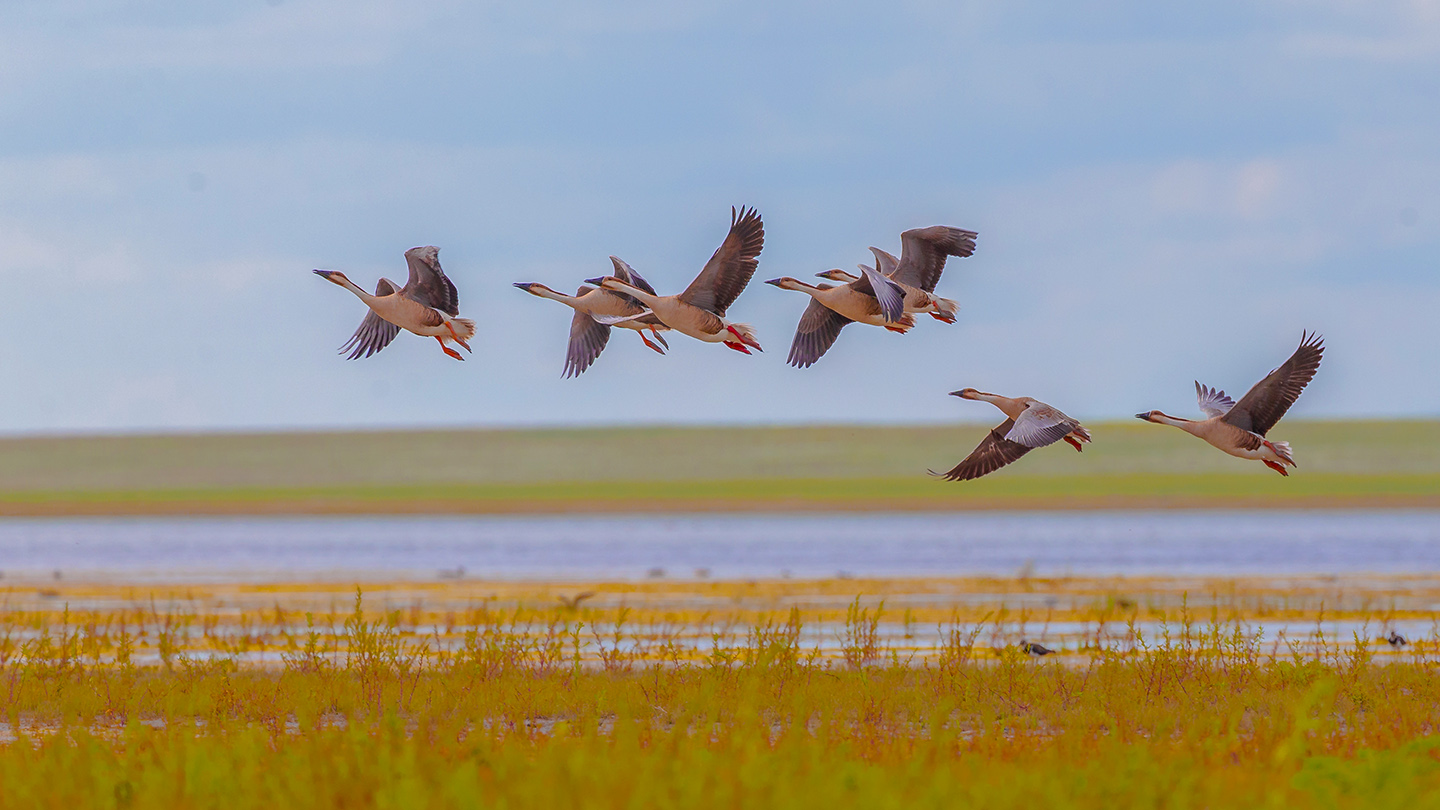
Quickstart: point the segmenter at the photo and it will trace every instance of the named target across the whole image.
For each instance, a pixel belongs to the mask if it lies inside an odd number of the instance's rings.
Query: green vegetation
[[[0,514],[496,512],[696,510],[916,509],[1263,506],[1440,506],[1440,422],[1292,422],[1275,432],[1295,445],[1301,468],[1286,480],[1258,465],[1230,458],[1174,430],[1134,422],[1094,425],[1096,441],[1081,455],[1062,445],[1032,453],[1021,462],[981,481],[950,485],[927,477],[924,470],[949,468],[977,444],[990,425],[913,427],[647,428],[264,434],[11,439],[0,442]]]
[[[1261,642],[1252,606],[1297,605],[1294,589],[1266,592],[1231,582],[1199,617],[1162,585],[1131,582],[1125,596],[1060,610],[1085,626],[1063,655],[1030,659],[1013,644],[1026,619],[1002,606],[1017,593],[1068,583],[997,581],[990,585],[1012,593],[892,617],[872,598],[855,598],[847,608],[756,610],[754,598],[732,611],[676,608],[672,599],[606,592],[573,609],[542,593],[487,598],[456,608],[453,590],[372,592],[330,612],[304,612],[306,596],[200,589],[126,598],[73,586],[61,596],[93,604],[74,611],[8,591],[0,623],[0,780],[6,806],[69,808],[278,807],[1211,807],[1411,808],[1440,804],[1440,683],[1433,674],[1434,637],[1398,654],[1370,638],[1336,639],[1314,608],[1315,637],[1285,647]],[[934,642],[921,647],[881,631],[892,620],[936,622]],[[1343,614],[1381,626],[1394,611],[1356,607]],[[714,583],[717,596],[742,594],[749,586]]]

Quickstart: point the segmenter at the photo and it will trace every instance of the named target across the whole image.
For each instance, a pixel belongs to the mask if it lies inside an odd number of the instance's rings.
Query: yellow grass
[[[130,587],[110,584],[14,585],[0,595],[0,698],[6,723],[0,757],[4,804],[29,807],[1203,807],[1425,807],[1440,799],[1435,631],[1413,633],[1415,644],[1397,652],[1375,638],[1393,624],[1428,624],[1440,583],[1422,576],[1270,580],[1032,579],[591,583],[446,582],[363,585],[362,592],[324,585]],[[1022,635],[1063,649],[1039,660],[1015,648]]]

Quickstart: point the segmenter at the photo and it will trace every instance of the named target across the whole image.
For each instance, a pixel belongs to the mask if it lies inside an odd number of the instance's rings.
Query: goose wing
[[[588,314],[577,309],[572,318],[564,372],[562,377],[567,378],[580,375],[597,359],[607,344],[611,333],[611,326],[597,321]],[[582,285],[577,292],[576,297],[597,294],[594,288]]]
[[[697,277],[677,298],[682,301],[722,317],[750,280],[758,266],[758,256],[763,248],[764,238],[763,222],[754,208],[742,209],[738,212],[732,207],[732,223],[726,238]]]
[[[881,312],[887,322],[899,321],[904,313],[905,291],[896,282],[882,275],[874,269],[862,264],[858,266],[862,273],[861,277],[848,285],[857,291],[875,297],[879,303]]]
[[[1013,426],[1005,435],[1006,439],[1032,449],[1049,445],[1060,440],[1080,426],[1077,421],[1052,406],[1034,401],[1014,422]]]
[[[879,272],[888,277],[892,276],[898,267],[900,260],[892,254],[872,245],[869,249],[875,257],[876,263],[875,267]]]
[[[658,295],[653,286],[627,263],[615,256],[609,256],[615,271],[615,277],[628,284],[652,295]]]
[[[343,354],[349,352],[347,359],[357,359],[371,356],[387,346],[398,334],[400,327],[383,319],[371,309],[351,337],[338,351]],[[382,278],[376,283],[375,296],[387,296],[395,293],[396,289],[388,279]]]
[[[1287,361],[1254,386],[1224,417],[1223,421],[1245,430],[1264,436],[1282,418],[1314,376],[1320,364],[1324,350],[1323,339],[1318,334],[1302,334],[1301,344]]]
[[[458,293],[454,285],[444,274],[438,260],[438,246],[415,247],[405,253],[409,274],[407,282],[401,293],[411,299],[452,316],[458,316]]]
[[[1033,448],[1005,438],[1015,424],[1015,420],[1008,419],[1000,425],[992,430],[970,455],[952,469],[943,474],[930,472],[950,481],[972,480],[993,472],[1017,460]]]
[[[977,232],[944,226],[934,226],[925,228],[908,230],[902,233],[902,256],[892,277],[898,282],[922,289],[929,293],[934,291],[949,256],[967,257],[973,254]]]
[[[813,297],[801,317],[787,360],[789,364],[798,368],[805,368],[810,366],[826,353],[836,340],[842,328],[851,322],[850,319],[826,307]]]
[[[1224,391],[1203,385],[1195,381],[1197,400],[1199,408],[1207,417],[1212,418],[1223,416],[1235,407],[1235,402]]]

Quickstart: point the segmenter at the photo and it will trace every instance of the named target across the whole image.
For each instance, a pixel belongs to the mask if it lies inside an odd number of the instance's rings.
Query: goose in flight
[[[948,257],[968,257],[974,254],[977,232],[945,226],[932,226],[902,232],[902,254],[899,258],[877,247],[871,247],[878,271],[901,286],[905,292],[905,311],[909,313],[926,313],[946,323],[955,323],[959,306],[957,302],[933,294]],[[828,280],[849,283],[858,277],[837,268],[817,275]]]
[[[468,341],[476,333],[473,320],[458,317],[458,294],[454,284],[445,276],[438,260],[438,248],[433,246],[413,247],[405,253],[409,274],[405,286],[397,289],[394,282],[382,277],[377,283],[375,295],[371,295],[353,283],[341,272],[316,269],[314,273],[352,292],[368,306],[370,311],[352,336],[340,349],[341,353],[349,352],[348,359],[368,357],[385,348],[403,328],[418,335],[436,338],[445,354],[462,361],[464,357],[446,344],[452,341],[471,352]]]
[[[878,326],[903,334],[914,326],[914,317],[904,312],[904,290],[896,283],[873,270],[862,266],[862,276],[851,282],[840,286],[812,285],[789,276],[769,280],[764,282],[784,289],[803,292],[812,297],[799,322],[787,361],[791,365],[801,369],[811,366],[833,345],[843,327],[853,322]]]
[[[660,296],[614,275],[586,281],[605,290],[626,294],[637,300],[666,327],[705,342],[720,343],[749,355],[749,348],[762,350],[750,325],[726,320],[725,313],[749,282],[758,265],[758,257],[764,245],[764,228],[761,218],[754,208],[738,210],[732,208],[732,222],[726,238],[698,275],[684,291],[676,295]],[[645,317],[644,311],[639,315],[615,317],[596,317],[598,321],[613,325]]]
[[[1285,466],[1296,467],[1290,445],[1285,442],[1272,442],[1265,437],[1295,402],[1317,371],[1324,351],[1323,338],[1315,334],[1302,333],[1301,344],[1288,360],[1258,383],[1237,403],[1222,391],[1195,382],[1199,406],[1208,418],[1199,421],[1170,416],[1156,409],[1135,415],[1137,419],[1174,426],[1200,438],[1226,453],[1244,459],[1259,460],[1283,476],[1289,476]]]
[[[1049,405],[1029,397],[1010,398],[966,388],[949,394],[964,399],[991,402],[1007,416],[1007,420],[992,430],[968,457],[944,474],[930,472],[951,481],[970,480],[981,477],[1017,460],[1031,450],[1052,444],[1063,439],[1079,451],[1083,451],[1083,444],[1091,441],[1091,435],[1078,421]]]
[[[627,294],[582,285],[574,296],[567,296],[539,283],[515,283],[514,286],[536,296],[561,302],[574,309],[563,377],[569,378],[583,373],[598,357],[608,343],[612,325],[635,331],[647,347],[663,355],[668,345],[659,331],[669,329],[643,305]],[[649,283],[621,259],[611,256],[615,277],[653,295],[655,291]],[[660,345],[651,342],[645,335],[646,330],[651,332]]]

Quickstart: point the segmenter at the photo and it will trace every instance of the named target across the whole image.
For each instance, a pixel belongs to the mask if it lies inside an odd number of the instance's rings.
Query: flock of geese
[[[687,288],[677,294],[663,296],[625,261],[611,255],[614,274],[585,280],[571,296],[537,282],[520,282],[513,285],[537,297],[553,299],[573,309],[564,375],[567,379],[585,372],[603,352],[614,328],[633,330],[647,347],[663,355],[669,347],[664,332],[676,332],[704,342],[719,343],[746,354],[762,350],[751,325],[727,320],[726,313],[753,277],[764,242],[764,224],[755,209],[733,209],[727,237]],[[978,233],[945,225],[902,232],[900,257],[873,246],[874,266],[858,264],[859,276],[836,268],[816,275],[835,284],[812,284],[786,276],[765,283],[808,295],[811,300],[801,316],[788,356],[788,364],[803,369],[823,358],[849,323],[873,325],[902,335],[914,327],[919,313],[953,325],[957,319],[958,303],[934,293],[948,259],[972,256]],[[1153,410],[1135,415],[1141,420],[1176,427],[1237,458],[1260,461],[1283,476],[1296,466],[1290,444],[1265,438],[1318,371],[1324,348],[1320,337],[1304,333],[1294,354],[1236,402],[1220,390],[1195,382],[1198,404],[1207,419],[1189,420]],[[401,330],[436,339],[446,354],[460,361],[465,358],[451,344],[467,350],[476,330],[474,321],[459,317],[457,290],[439,266],[438,248],[426,245],[405,252],[409,275],[403,288],[382,277],[371,295],[341,272],[317,269],[313,272],[357,295],[370,310],[340,351],[351,359],[369,357],[387,346]],[[1032,450],[1064,440],[1080,452],[1092,436],[1084,426],[1055,407],[1029,397],[1011,398],[966,387],[950,395],[992,404],[1006,416],[963,461],[945,473],[931,473],[950,481],[973,480],[1013,463]]]

